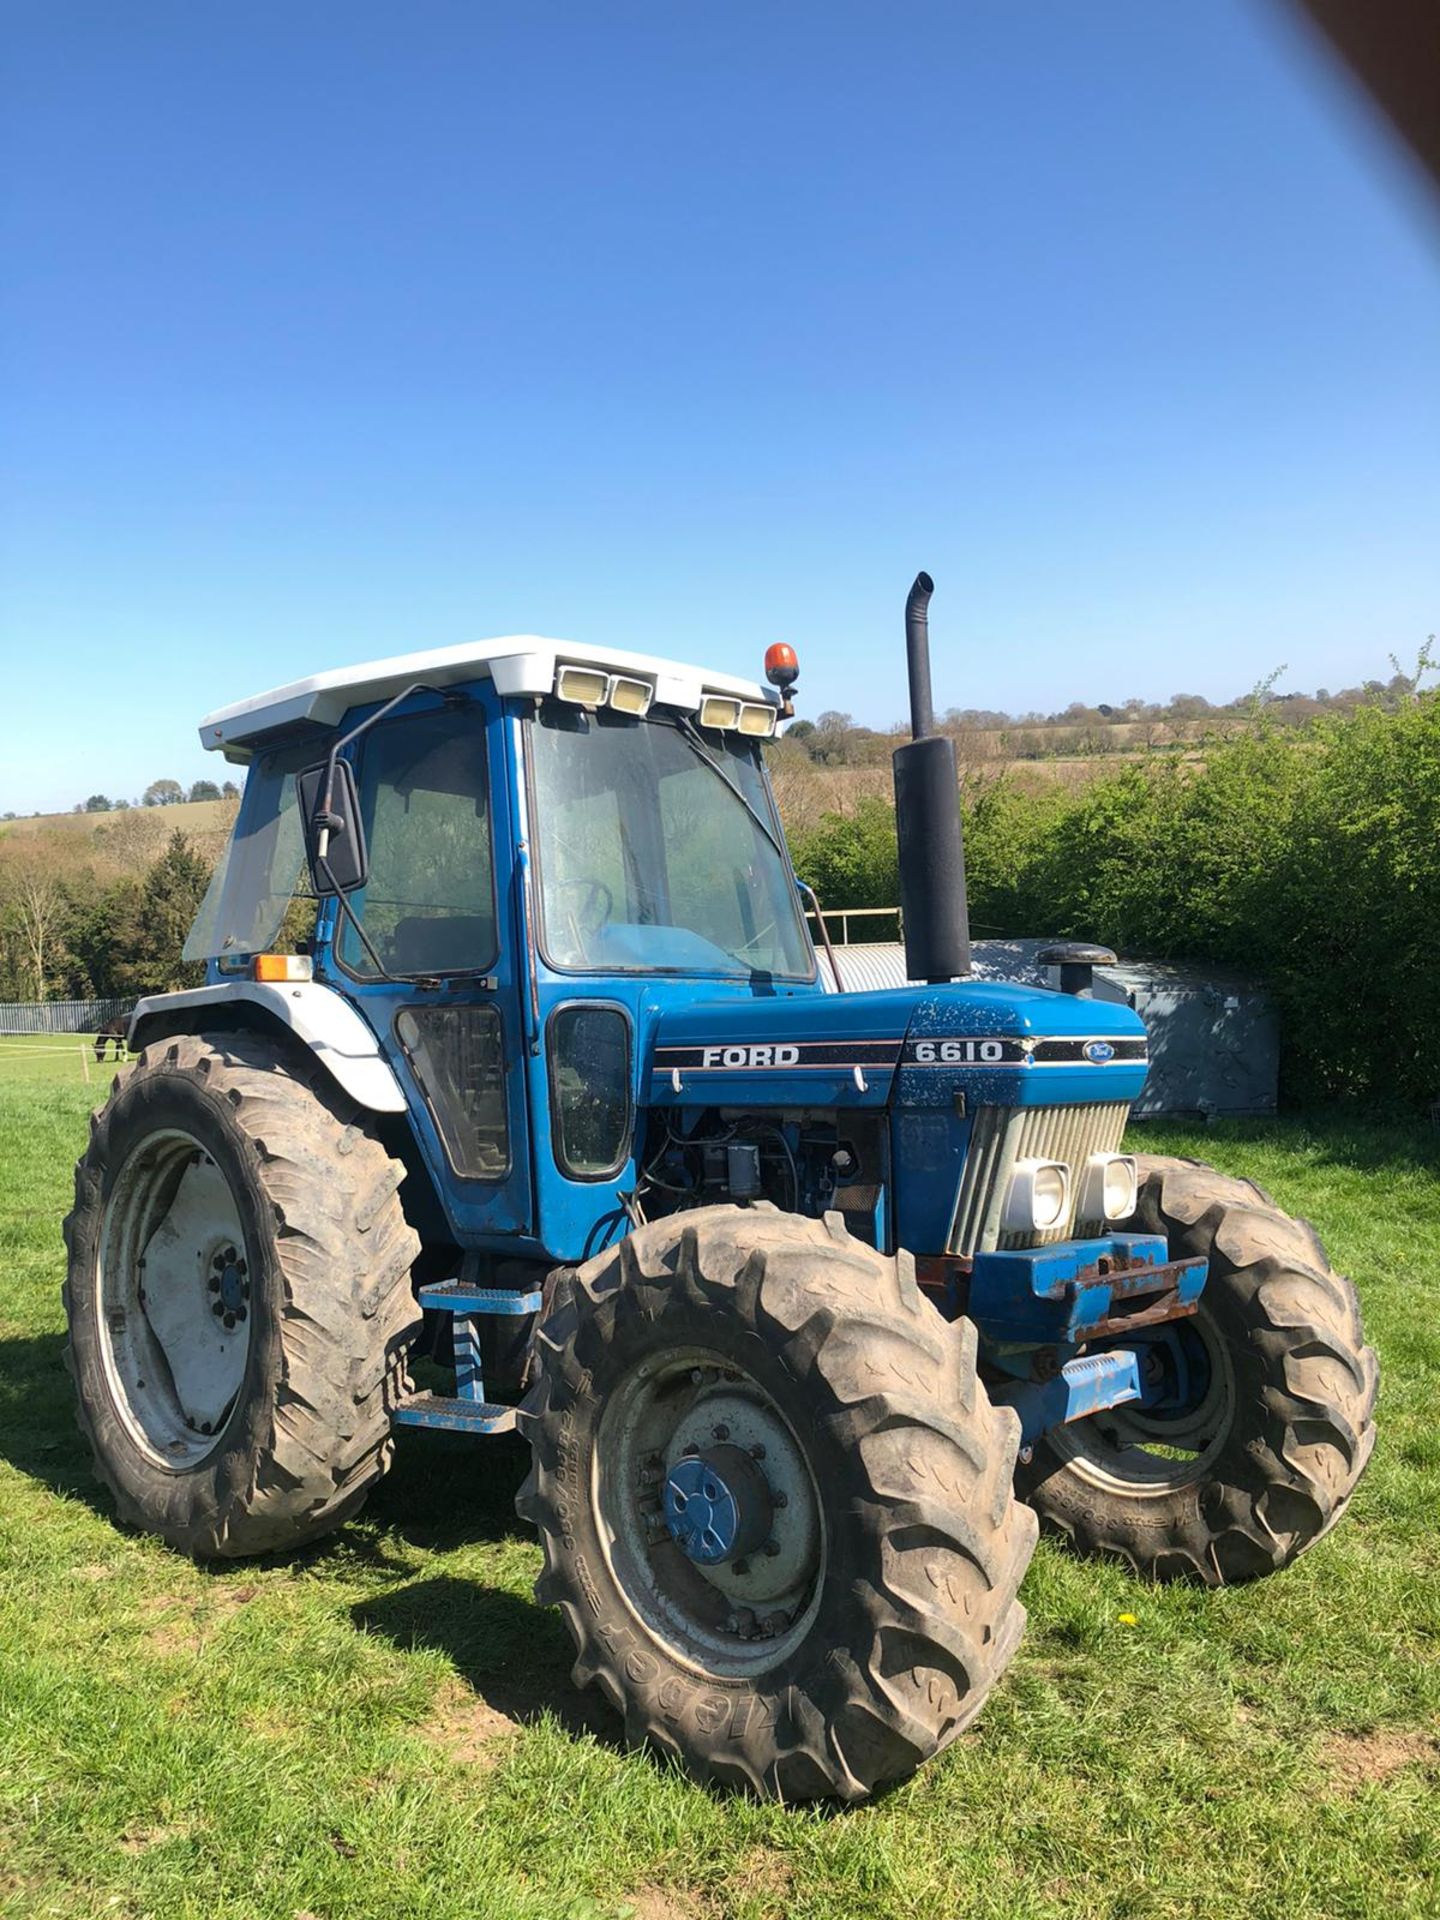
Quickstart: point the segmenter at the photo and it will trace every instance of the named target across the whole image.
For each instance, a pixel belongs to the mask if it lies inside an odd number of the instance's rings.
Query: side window
[[[479,707],[467,704],[383,723],[364,741],[359,776],[370,869],[366,887],[349,898],[387,969],[401,975],[483,970],[498,956],[484,723]],[[374,974],[373,965],[353,927],[342,919],[338,953],[344,965],[358,975]]]
[[[501,1023],[498,1010],[488,1004],[450,1007],[403,1007],[396,1016],[395,1031],[428,1102],[452,1168],[463,1178],[496,1180],[507,1176],[510,1163],[506,1117]]]
[[[630,1024],[624,1011],[611,1006],[577,1004],[560,1007],[551,1016],[547,1032],[554,1150],[561,1170],[577,1179],[599,1179],[617,1172],[628,1156],[631,1127]]]

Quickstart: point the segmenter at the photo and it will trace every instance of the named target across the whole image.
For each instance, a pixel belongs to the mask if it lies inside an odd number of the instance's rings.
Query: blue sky
[[[513,630],[544,631],[754,672],[767,642],[788,637],[802,655],[802,706],[886,724],[904,713],[900,605],[918,565],[935,574],[936,704],[1024,707],[1192,691],[1228,698],[1286,661],[1288,686],[1353,684],[1440,627],[1440,223],[1324,62],[1261,0],[948,0],[943,4],[427,0],[97,4],[7,9],[0,77],[0,650],[6,701],[0,809],[64,807],[96,788],[133,796],[151,777],[220,775],[192,731],[203,710],[322,666]]]

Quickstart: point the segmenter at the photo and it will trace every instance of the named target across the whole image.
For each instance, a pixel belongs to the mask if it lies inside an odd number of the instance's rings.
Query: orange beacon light
[[[794,649],[788,643],[776,642],[767,649],[764,662],[767,680],[781,692],[780,717],[788,720],[794,716],[792,689],[798,677],[798,659]]]
[[[787,643],[780,642],[771,645],[766,652],[764,661],[766,676],[771,684],[783,690],[792,685],[798,677],[798,660],[794,649]]]

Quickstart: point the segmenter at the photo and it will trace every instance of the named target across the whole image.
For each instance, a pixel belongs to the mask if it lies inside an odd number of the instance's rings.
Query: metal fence
[[[130,1015],[134,1001],[123,997],[37,1003],[0,1003],[0,1034],[90,1034],[112,1019]]]
[[[870,921],[870,926],[859,928],[855,944],[890,942],[898,938],[901,931],[901,911],[898,907],[823,909],[823,920],[834,944],[851,945],[851,921]],[[813,908],[805,911],[805,920],[813,922],[816,917]],[[839,925],[838,940],[835,931],[836,921]]]

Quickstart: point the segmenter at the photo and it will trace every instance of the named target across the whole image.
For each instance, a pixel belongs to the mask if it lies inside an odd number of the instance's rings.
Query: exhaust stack
[[[934,583],[923,570],[917,575],[906,602],[906,641],[912,740],[895,751],[893,759],[900,883],[907,975],[934,985],[968,975],[972,969],[958,791],[958,771],[953,741],[934,732],[928,637],[928,606]]]

